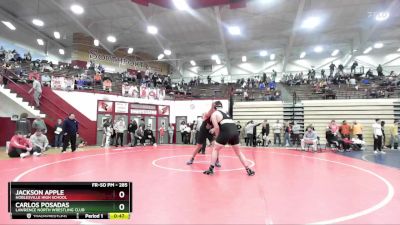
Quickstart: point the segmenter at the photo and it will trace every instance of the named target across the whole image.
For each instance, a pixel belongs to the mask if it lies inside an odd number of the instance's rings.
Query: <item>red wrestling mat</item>
[[[202,171],[207,169],[210,161],[209,155],[199,155],[192,166],[186,165],[194,146],[161,145],[157,147],[124,148],[50,155],[37,158],[15,159],[0,161],[0,171],[2,178],[0,182],[0,197],[1,203],[0,224],[151,224],[291,224],[318,223],[327,224],[331,223],[360,224],[399,224],[400,196],[395,190],[400,190],[400,171],[398,170],[331,153],[308,153],[285,150],[241,148],[256,172],[255,177],[248,177],[233,152],[227,149],[221,151],[221,160],[222,168],[216,170],[214,176],[203,175]],[[7,185],[8,181],[133,181],[133,211],[130,221],[92,220],[10,220],[7,211]]]

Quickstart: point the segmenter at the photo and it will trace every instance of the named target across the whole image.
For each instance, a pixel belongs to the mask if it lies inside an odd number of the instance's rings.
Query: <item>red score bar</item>
[[[125,188],[120,188],[113,190],[108,189],[86,190],[64,190],[64,194],[60,195],[12,195],[12,200],[31,201],[105,201],[109,200],[112,201],[119,200],[123,201],[124,200],[128,201],[130,199],[129,194],[129,189]]]

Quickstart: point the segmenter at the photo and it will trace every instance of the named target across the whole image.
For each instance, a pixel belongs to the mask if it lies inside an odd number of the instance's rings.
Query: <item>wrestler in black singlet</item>
[[[234,121],[224,112],[220,110],[217,110],[222,114],[223,118],[219,123],[220,128],[220,132],[219,135],[216,139],[216,142],[222,145],[226,145],[227,144],[231,145],[235,145],[239,144],[239,133],[236,125]]]

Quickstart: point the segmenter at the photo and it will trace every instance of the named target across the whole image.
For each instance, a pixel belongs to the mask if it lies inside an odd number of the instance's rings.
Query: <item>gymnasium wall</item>
[[[116,101],[127,102],[131,102],[147,104],[162,105],[170,105],[170,115],[171,123],[175,123],[175,116],[187,116],[189,121],[193,121],[204,112],[208,111],[210,109],[211,105],[214,100],[173,101],[167,100],[162,101],[158,100],[144,99],[102,94],[97,94],[82,92],[72,92],[58,91],[54,90],[55,93],[69,103],[74,107],[78,109],[88,118],[93,121],[97,121],[97,101],[100,100]],[[224,108],[228,109],[228,100],[221,100],[224,106]]]

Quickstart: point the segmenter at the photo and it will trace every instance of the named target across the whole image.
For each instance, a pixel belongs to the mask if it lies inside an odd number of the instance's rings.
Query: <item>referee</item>
[[[77,136],[79,136],[78,130],[79,126],[78,122],[75,119],[75,115],[72,113],[64,120],[62,128],[63,132],[63,146],[62,153],[66,152],[66,148],[68,147],[69,143],[71,143],[71,149],[73,153],[76,149],[76,140]]]

